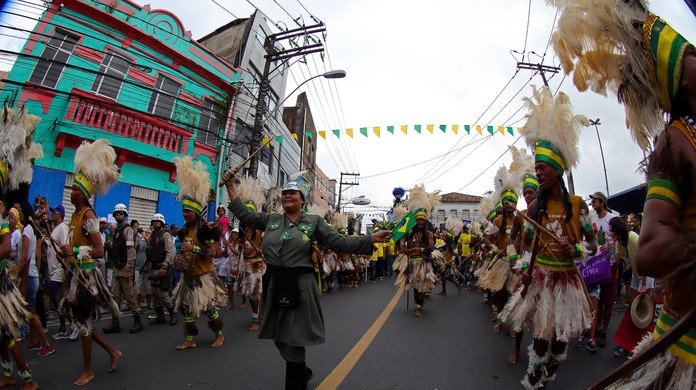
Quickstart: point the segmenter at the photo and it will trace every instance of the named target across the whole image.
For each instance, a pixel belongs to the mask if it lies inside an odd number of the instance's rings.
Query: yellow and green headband
[[[427,219],[427,213],[425,209],[423,208],[418,208],[414,213],[416,219],[422,218],[423,219]]]
[[[518,195],[516,191],[512,188],[511,187],[507,187],[505,188],[504,188],[501,194],[501,205],[502,207],[502,202],[508,201],[517,204],[518,199]]]
[[[490,211],[487,216],[487,220],[489,221],[493,221],[496,217],[497,213],[495,209],[491,211]]]
[[[651,64],[654,77],[660,91],[660,100],[666,111],[671,112],[672,101],[676,94],[678,89],[682,71],[683,57],[686,50],[691,45],[687,40],[664,21],[656,15],[650,14],[644,25],[644,40],[643,44]]]
[[[91,179],[82,171],[78,171],[74,176],[73,185],[77,186],[83,193],[87,199],[91,198],[93,191],[93,183]]]
[[[250,201],[245,201],[244,203],[250,211],[255,212],[257,211],[257,207],[254,201],[248,200]]]
[[[546,139],[538,139],[535,143],[535,162],[546,162],[560,173],[564,172],[566,169],[566,164],[562,152],[552,143]]]
[[[185,210],[190,210],[198,214],[200,214],[202,210],[203,206],[196,200],[188,196],[184,196],[182,200],[182,209]]]
[[[9,177],[7,165],[2,161],[0,161],[0,187],[6,187],[4,186],[8,184]]]
[[[498,202],[495,207],[495,209],[496,211],[503,208],[502,202]]]
[[[531,174],[525,174],[523,185],[523,189],[529,187],[535,189],[533,190],[538,190],[539,186],[539,184],[538,180],[536,176]]]

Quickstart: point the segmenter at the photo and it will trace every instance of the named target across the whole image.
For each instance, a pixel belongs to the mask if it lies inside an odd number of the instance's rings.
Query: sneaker
[[[583,346],[584,342],[584,336],[579,336],[581,337],[578,337],[575,344],[574,345],[575,348],[581,348]]]
[[[68,339],[69,335],[67,331],[59,331],[52,336],[52,339],[57,340]]]
[[[595,352],[599,349],[594,339],[590,339],[585,348],[589,351],[594,353]]]
[[[51,345],[45,345],[39,349],[37,353],[39,357],[44,357],[52,354],[55,353],[55,348]]]
[[[41,348],[41,347],[40,343],[32,341],[31,340],[27,346],[27,349],[30,350],[40,350]]]
[[[68,339],[71,341],[75,341],[79,336],[79,329],[76,327],[72,327],[70,334],[68,335]]]
[[[614,353],[615,356],[623,358],[627,357],[629,354],[629,352],[623,348],[621,347],[619,347]]]

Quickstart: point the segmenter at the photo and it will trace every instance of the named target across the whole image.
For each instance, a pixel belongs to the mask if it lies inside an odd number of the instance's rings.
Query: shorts
[[[589,286],[587,287],[590,298],[598,299],[599,301],[600,295],[600,287],[599,285],[595,285],[593,286]]]
[[[63,282],[54,281],[50,281],[49,289],[50,288],[49,294],[49,298],[51,302],[53,308],[56,310],[58,309],[59,303],[57,296],[58,292],[59,292],[63,285]]]
[[[27,306],[31,309],[35,308],[36,304],[36,297],[39,285],[39,277],[28,276],[27,281],[26,296]]]

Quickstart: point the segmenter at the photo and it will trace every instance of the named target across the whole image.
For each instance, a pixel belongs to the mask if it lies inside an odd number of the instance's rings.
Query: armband
[[[525,226],[524,231],[524,235],[530,238],[533,238],[534,236],[534,230],[529,226]]]
[[[582,209],[580,212],[580,227],[583,232],[588,232],[593,231],[592,220],[591,216],[586,212]]]
[[[202,249],[198,246],[194,245],[193,248],[193,253],[202,254]]]
[[[73,247],[73,253],[74,255],[78,255],[79,253],[79,247]]]
[[[578,244],[575,244],[575,248],[577,252],[576,256],[575,256],[576,258],[583,257],[585,252],[585,251],[582,245]]]
[[[646,198],[646,202],[652,199],[659,199],[668,202],[677,209],[681,209],[681,199],[679,195],[679,188],[673,183],[669,181],[661,179],[652,179],[648,185],[648,189]]]

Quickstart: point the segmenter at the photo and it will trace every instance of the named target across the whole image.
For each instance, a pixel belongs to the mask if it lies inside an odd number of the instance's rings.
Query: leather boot
[[[167,309],[167,310],[170,316],[170,325],[172,326],[176,325],[178,321],[177,317],[177,313],[175,311],[173,306]]]
[[[134,313],[133,316],[134,321],[133,325],[129,328],[129,333],[137,333],[143,330],[143,326],[141,322],[140,315],[139,313]]]
[[[286,377],[285,390],[306,390],[309,381],[313,378],[313,374],[312,370],[307,367],[305,362],[300,363],[294,362],[286,362]]]
[[[110,325],[108,326],[103,328],[103,332],[106,334],[119,333],[121,332],[121,330],[118,316],[112,316],[112,321]]]
[[[162,307],[156,307],[155,310],[156,317],[148,322],[152,325],[160,324],[164,324],[167,322],[164,315],[164,308]]]

